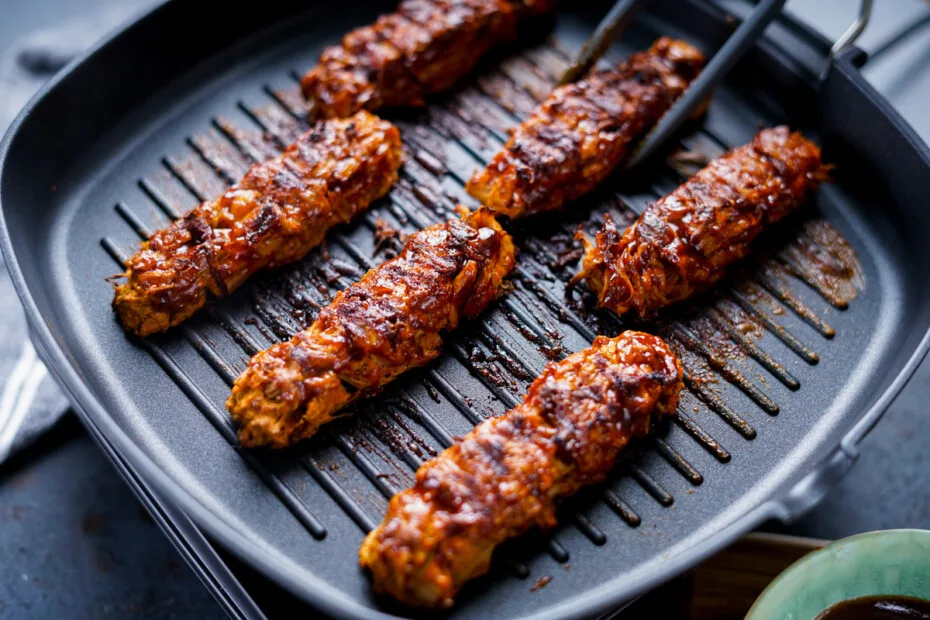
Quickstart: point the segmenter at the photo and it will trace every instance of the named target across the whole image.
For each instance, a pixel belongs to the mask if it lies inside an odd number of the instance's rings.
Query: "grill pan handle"
[[[837,59],[840,55],[851,47],[866,28],[871,17],[873,5],[873,0],[861,0],[860,5],[859,13],[856,19],[832,46],[828,55],[827,62],[821,75],[821,80],[824,80]]]
[[[862,30],[854,24],[834,47],[829,57],[829,63],[817,90],[819,124],[822,135],[839,135],[850,143],[862,145],[869,166],[875,167],[877,175],[900,187],[908,187],[908,181],[930,169],[930,148],[884,97],[865,79],[860,70],[865,55],[850,44]],[[766,515],[787,522],[797,519],[819,502],[829,490],[839,482],[857,460],[860,452],[859,445],[879,421],[926,356],[930,345],[930,334],[925,334],[900,373],[886,391],[838,441],[834,449],[819,461],[814,461],[807,474],[767,505]],[[921,186],[915,186],[913,200],[922,200]],[[862,123],[863,110],[871,110],[868,123]],[[869,149],[873,144],[881,144],[882,149]],[[864,0],[862,5],[871,5],[870,0]],[[866,14],[870,7],[864,7]]]

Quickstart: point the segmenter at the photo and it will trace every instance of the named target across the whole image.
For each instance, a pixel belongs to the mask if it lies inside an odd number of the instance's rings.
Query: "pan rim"
[[[161,468],[115,421],[79,376],[37,306],[13,248],[4,207],[0,195],[0,247],[25,313],[37,349],[50,371],[85,421],[94,424],[146,480],[182,509],[225,547],[300,598],[324,612],[343,618],[398,618],[367,606],[318,578],[306,574],[283,555],[249,539],[247,535],[198,500],[185,484]],[[592,590],[581,601],[559,604],[528,617],[542,619],[564,618],[590,615],[621,604],[630,597],[680,572],[723,547],[743,532],[766,519],[787,514],[781,498],[770,498],[736,518],[686,551],[665,561],[662,573],[629,578],[622,589],[610,581]],[[40,89],[14,120],[0,144],[0,175],[4,171],[9,151],[25,120],[59,84],[78,68],[91,60],[98,52],[156,17],[166,6],[178,4],[178,0],[164,0],[150,10],[110,34],[72,62]],[[844,449],[853,459],[857,454],[856,445],[877,422],[913,375],[930,348],[930,333],[928,329],[900,371],[870,408],[859,417],[833,449]],[[919,148],[922,158],[930,164],[930,151],[911,128],[871,88],[862,83],[867,95],[888,112],[900,131]],[[851,59],[859,54],[857,50],[850,50],[837,61],[836,68],[858,76]],[[805,477],[806,472],[798,471],[784,484],[789,492]],[[813,472],[823,465],[825,459],[814,466]]]

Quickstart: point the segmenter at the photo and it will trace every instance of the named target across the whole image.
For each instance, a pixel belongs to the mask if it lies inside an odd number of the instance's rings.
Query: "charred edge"
[[[737,304],[754,316],[771,332],[795,353],[812,366],[820,362],[817,354],[799,340],[782,326],[777,323],[766,313],[759,308],[741,291],[731,288],[728,292],[728,296],[735,300]]]
[[[210,343],[201,335],[191,329],[188,325],[183,325],[181,330],[185,337],[223,380],[231,386],[238,375],[217,352],[214,345]],[[210,321],[224,329],[237,344],[252,355],[262,349],[244,330],[235,330],[232,326],[230,321],[226,320],[217,312],[210,312],[220,319]],[[123,203],[118,203],[116,209],[119,214],[133,229],[142,240],[148,240],[152,234]],[[121,261],[124,265],[126,260]]]
[[[399,399],[393,403],[409,417],[419,422],[425,426],[444,449],[450,447],[454,442],[453,437],[438,424],[415,399],[406,394],[401,394]],[[523,564],[509,559],[509,566],[514,575],[519,578],[524,579],[529,576],[529,569]]]

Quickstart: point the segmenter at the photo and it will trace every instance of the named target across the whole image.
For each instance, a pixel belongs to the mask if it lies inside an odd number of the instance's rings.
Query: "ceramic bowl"
[[[832,604],[853,598],[872,595],[906,595],[930,599],[930,530],[901,529],[879,531],[857,535],[834,542],[800,559],[783,572],[768,586],[749,611],[746,620],[811,620]]]

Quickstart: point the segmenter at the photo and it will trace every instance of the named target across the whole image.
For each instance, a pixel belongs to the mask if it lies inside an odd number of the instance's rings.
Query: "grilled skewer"
[[[405,371],[426,364],[441,353],[442,332],[456,328],[460,320],[475,317],[505,290],[504,279],[514,266],[514,249],[511,238],[500,226],[491,212],[483,209],[411,235],[398,256],[369,271],[361,280],[338,294],[330,305],[323,309],[311,327],[290,339],[255,355],[246,370],[236,381],[226,406],[240,427],[239,438],[244,446],[272,445],[279,448],[313,435],[320,425],[332,420],[338,410],[359,397],[371,395]]]
[[[380,16],[374,24],[356,29],[345,36],[340,45],[327,48],[322,54],[318,64],[302,78],[304,96],[315,102],[317,111],[325,117],[345,117],[360,109],[375,110],[381,107],[422,106],[427,96],[447,90],[471,70],[491,48],[515,38],[519,21],[551,11],[555,0],[403,0],[395,13]]]
[[[761,131],[750,144],[736,148],[716,159],[669,195],[650,205],[631,227],[622,233],[608,216],[593,244],[579,232],[585,251],[582,270],[574,280],[585,279],[598,296],[598,305],[622,314],[634,309],[641,318],[648,318],[662,307],[685,299],[710,287],[723,276],[725,268],[748,254],[752,240],[765,228],[795,210],[828,176],[829,167],[822,163],[819,148],[800,134],[783,126]]]
[[[502,417],[483,422],[464,438],[418,469],[415,487],[393,496],[382,524],[368,535],[360,549],[360,563],[371,571],[375,590],[390,594],[406,604],[427,607],[448,607],[459,588],[468,580],[486,572],[495,546],[536,526],[547,528],[555,526],[557,500],[604,479],[630,438],[647,433],[652,417],[675,412],[682,384],[682,365],[660,338],[631,330],[613,339],[597,337],[591,347],[550,366],[532,383],[523,402]]]
[[[205,202],[142,244],[140,251],[127,260],[125,282],[116,286],[113,307],[126,330],[145,336],[168,329],[190,317],[207,302],[208,294],[225,298],[255,272],[299,260],[321,242],[330,227],[350,220],[387,192],[397,178],[402,159],[400,134],[394,125],[362,111],[349,119],[319,122],[279,156],[252,166],[241,181],[215,200]]]
[[[578,82],[559,87],[517,128],[500,153],[496,155],[485,169],[476,173],[467,184],[467,191],[489,208],[514,218],[559,208],[566,202],[588,193],[629,157],[636,144],[680,96],[703,66],[703,55],[689,44],[664,37],[656,41],[647,51],[635,54],[617,68],[593,73]]]

